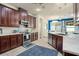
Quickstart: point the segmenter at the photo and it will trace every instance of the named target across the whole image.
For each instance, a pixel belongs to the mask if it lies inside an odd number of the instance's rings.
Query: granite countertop
[[[23,33],[10,33],[8,34],[0,34],[0,36],[4,36],[11,35],[21,34]]]
[[[79,34],[70,34],[66,36],[63,36],[64,40],[63,38],[63,51],[65,52],[72,53],[76,55],[79,55]]]
[[[60,36],[65,36],[65,33],[59,32],[49,32],[47,33],[54,34]]]

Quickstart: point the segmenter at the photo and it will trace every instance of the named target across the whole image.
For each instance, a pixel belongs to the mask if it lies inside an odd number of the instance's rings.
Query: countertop
[[[69,34],[65,36],[63,36],[63,51],[65,52],[72,53],[76,55],[79,55],[79,34]]]
[[[7,34],[0,34],[0,36],[4,36],[11,35],[21,34],[23,33],[9,33]]]
[[[60,32],[49,32],[47,33],[54,34],[60,36],[65,36],[67,34]]]
[[[58,36],[63,36],[63,51],[66,52],[71,53],[77,55],[79,55],[79,34],[75,34],[71,33],[66,35],[61,35],[57,33],[49,32],[51,34],[60,35]]]

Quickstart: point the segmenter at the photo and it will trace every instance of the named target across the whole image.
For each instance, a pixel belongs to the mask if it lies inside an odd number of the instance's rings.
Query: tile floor
[[[16,48],[1,54],[0,54],[0,56],[15,56],[24,51],[27,50],[27,49],[25,49],[23,46],[20,46],[21,47]],[[51,49],[54,49],[53,47],[48,44],[47,39],[40,39],[35,41],[31,43],[33,43],[40,46],[46,47]],[[58,53],[58,56],[63,56],[60,53]],[[29,48],[28,49],[29,49]]]

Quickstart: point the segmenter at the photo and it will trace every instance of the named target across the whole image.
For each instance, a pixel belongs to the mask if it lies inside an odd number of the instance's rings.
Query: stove
[[[30,34],[25,32],[24,34],[23,32],[23,45],[24,47],[30,45],[31,44],[30,35]]]

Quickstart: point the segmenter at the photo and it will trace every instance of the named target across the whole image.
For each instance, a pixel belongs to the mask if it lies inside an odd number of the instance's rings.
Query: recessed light
[[[36,8],[36,11],[41,11],[41,9],[40,8]]]

